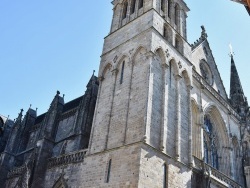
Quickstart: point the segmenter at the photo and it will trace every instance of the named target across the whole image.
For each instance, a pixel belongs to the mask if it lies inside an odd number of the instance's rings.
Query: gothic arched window
[[[161,0],[161,9],[164,13],[165,11],[165,0]]]
[[[139,9],[143,7],[144,2],[143,1],[145,0],[139,0]]]
[[[168,15],[169,19],[171,15],[171,2],[172,1],[168,0]]]
[[[205,116],[204,119],[204,162],[211,165],[213,167],[217,169],[219,168],[218,153],[218,140],[215,131],[214,131],[212,122],[209,116]]]
[[[179,22],[178,24],[179,20],[179,15],[180,13],[179,12],[180,8],[179,10],[179,6],[177,3],[174,8],[174,17],[175,15],[174,21],[177,27],[178,25],[179,27]]]
[[[124,4],[123,8],[122,19],[125,19],[127,15],[128,3],[129,2],[125,1]]]
[[[123,83],[124,71],[125,62],[123,60],[122,66],[120,78],[120,84],[122,84]]]
[[[136,0],[132,0],[131,3],[130,15],[131,13],[132,15],[135,11]]]

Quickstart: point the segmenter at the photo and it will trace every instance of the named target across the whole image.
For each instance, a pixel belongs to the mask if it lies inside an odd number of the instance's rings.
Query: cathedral
[[[187,40],[187,29],[186,20],[189,9],[184,0],[113,0],[113,15],[110,32],[104,42],[98,76],[92,75],[86,87],[86,92],[81,96],[65,104],[63,96],[57,91],[47,112],[38,116],[35,109],[29,108],[25,114],[22,109],[14,122],[0,115],[0,187],[9,188],[122,188],[244,188],[250,187],[250,115],[249,106],[243,90],[237,70],[237,61],[231,53],[231,68],[230,93],[227,95],[209,44],[205,27],[201,25],[201,34],[196,42],[191,45]]]

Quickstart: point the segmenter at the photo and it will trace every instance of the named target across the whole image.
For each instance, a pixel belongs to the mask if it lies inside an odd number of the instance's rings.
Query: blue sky
[[[0,64],[1,68],[0,81],[0,114],[9,115],[12,120],[16,117],[22,107],[26,111],[31,103],[33,108],[38,108],[38,114],[46,112],[57,90],[65,95],[65,101],[67,102],[83,94],[87,83],[94,70],[98,71],[103,42],[103,38],[108,34],[110,27],[112,15],[112,6],[109,0],[99,0],[95,1],[91,0],[39,0],[35,1],[27,0],[0,0]],[[243,6],[239,5],[228,0],[213,1],[209,0],[189,0],[185,1],[191,10],[188,15],[188,41],[191,43],[199,38],[201,30],[200,26],[204,24],[208,34],[208,39],[227,91],[229,91],[230,67],[229,49],[227,45],[231,42],[234,49],[236,65],[239,73],[246,96],[250,99],[250,88],[248,87],[249,73],[250,31],[250,17]]]

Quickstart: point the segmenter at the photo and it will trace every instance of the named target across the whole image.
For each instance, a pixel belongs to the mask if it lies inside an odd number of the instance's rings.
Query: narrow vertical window
[[[110,158],[108,165],[108,169],[107,174],[106,183],[109,183],[110,177],[111,166],[111,162],[112,162]]]
[[[133,14],[135,11],[136,0],[132,0],[131,3],[131,9],[130,14]]]
[[[170,0],[168,0],[168,16],[170,19],[171,11],[171,4]]]
[[[120,78],[120,84],[124,83],[123,82],[123,80],[124,70],[125,62],[123,60],[122,66]]]
[[[163,182],[163,188],[167,188],[168,181],[167,180],[167,166],[165,163],[163,167],[164,168],[163,171],[164,171]]]
[[[127,11],[128,5],[127,0],[124,4],[123,9],[122,19],[125,19],[127,15]]]
[[[167,36],[167,30],[166,26],[164,26],[163,33],[164,38],[168,37]]]
[[[143,1],[145,0],[139,0],[139,9],[143,7]]]
[[[165,0],[161,0],[161,9],[164,13],[165,11]]]
[[[176,25],[178,25],[178,15],[179,15],[178,11],[179,9],[177,3],[175,6],[174,12],[175,10],[175,19],[174,20]]]

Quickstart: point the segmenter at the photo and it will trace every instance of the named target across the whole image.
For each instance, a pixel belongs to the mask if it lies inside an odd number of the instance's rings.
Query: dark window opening
[[[143,1],[145,0],[139,0],[139,9],[143,7],[144,2]]]
[[[167,35],[167,29],[165,25],[163,32],[163,35],[166,39]]]
[[[168,165],[164,164],[164,170],[163,168],[164,172],[163,183],[163,188],[167,188],[167,182],[168,184],[167,177],[167,166]]]
[[[170,0],[168,0],[168,16],[170,19],[171,11],[171,4]]]
[[[124,83],[123,82],[123,80],[124,70],[125,62],[123,60],[122,66],[120,78],[120,84]]]
[[[111,158],[109,161],[107,174],[106,183],[109,183],[110,177],[111,165],[111,161],[112,163]]]
[[[161,9],[164,13],[165,11],[165,0],[161,0]]]
[[[128,5],[127,0],[124,4],[123,10],[122,19],[125,19],[127,15],[127,11]]]
[[[174,19],[176,26],[178,22],[179,11],[178,13],[179,10],[178,5],[175,5],[175,10],[174,8],[175,12],[175,21]]]
[[[136,0],[132,0],[131,5],[131,11],[130,11],[132,15],[135,11]]]

